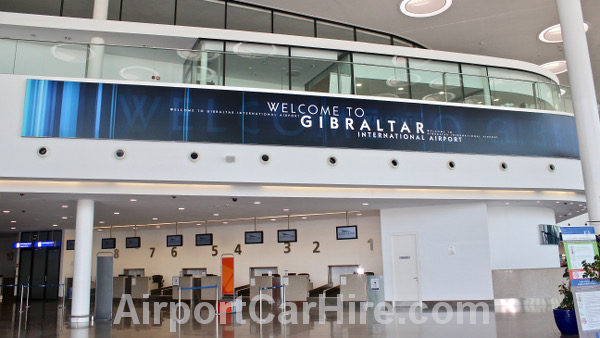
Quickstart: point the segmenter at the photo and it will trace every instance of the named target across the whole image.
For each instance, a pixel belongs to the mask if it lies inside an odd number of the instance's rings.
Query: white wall
[[[180,228],[179,233],[184,235],[184,246],[177,248],[177,257],[171,257],[171,248],[166,248],[166,235],[175,233],[175,226],[164,226],[159,229],[153,228],[144,228],[136,232],[141,238],[141,249],[125,249],[125,237],[134,236],[133,230],[113,230],[113,237],[117,237],[117,247],[119,251],[119,258],[114,260],[114,276],[123,273],[123,268],[144,268],[146,276],[161,274],[166,280],[165,285],[171,285],[171,277],[179,275],[182,268],[206,267],[209,273],[220,275],[220,256],[224,253],[233,253],[236,245],[241,244],[242,255],[235,254],[235,286],[249,284],[249,267],[277,266],[281,274],[285,268],[290,272],[309,273],[315,288],[328,282],[328,265],[360,265],[366,270],[378,274],[382,274],[379,218],[376,213],[352,219],[352,224],[358,224],[359,239],[336,241],[335,226],[345,225],[345,216],[331,217],[315,217],[304,220],[292,221],[290,228],[297,228],[298,242],[291,244],[291,252],[284,255],[284,244],[277,243],[277,229],[287,229],[287,222],[260,221],[256,229],[264,232],[264,245],[244,245],[244,231],[254,231],[254,226],[252,222],[223,225],[209,225],[209,232],[213,233],[213,243],[218,246],[219,256],[211,257],[211,247],[195,247],[194,233],[204,233],[204,226]],[[95,280],[95,259],[97,252],[101,251],[101,238],[110,237],[107,230],[100,232],[95,231],[94,235],[92,280]],[[65,251],[63,253],[63,278],[73,276],[73,267],[74,251]],[[75,238],[74,230],[65,230],[64,240]],[[313,253],[313,241],[320,241],[320,253]],[[150,247],[156,247],[154,257],[150,259]],[[374,240],[373,251],[370,250],[369,239]]]
[[[449,187],[538,189],[583,190],[580,161],[570,159],[515,156],[492,156],[446,153],[434,153],[407,151],[250,145],[211,143],[152,142],[140,141],[50,138],[21,138],[26,76],[0,75],[0,90],[3,109],[0,116],[0,158],[12,158],[2,166],[0,177],[31,178],[152,181],[171,182],[197,182],[330,185],[343,184],[353,186]],[[45,145],[50,152],[43,159],[37,155],[37,148]],[[127,152],[124,159],[118,160],[112,155],[119,147]],[[200,160],[192,163],[188,158],[191,151],[198,151]],[[334,155],[339,160],[334,168],[327,164],[327,157]],[[268,165],[262,164],[259,159],[264,152],[272,157]],[[389,164],[393,157],[400,162],[399,168],[392,168]],[[235,163],[227,163],[224,158],[229,155],[237,157]],[[499,168],[503,160],[510,168],[504,171]],[[455,169],[448,169],[447,161],[455,161]],[[547,168],[551,162],[557,167],[552,173]],[[368,188],[361,196],[371,196]]]
[[[391,234],[412,233],[417,234],[417,253],[419,264],[419,278],[422,301],[438,300],[482,300],[493,299],[486,207],[486,203],[466,203],[464,204],[440,205],[412,208],[385,209],[380,211],[381,222],[382,252],[385,292],[385,299],[391,301],[393,297],[392,278],[391,242],[390,238]],[[452,245],[455,249],[455,254],[451,255],[448,248]]]
[[[541,245],[538,224],[555,224],[554,210],[546,208],[524,207],[508,207],[488,207],[488,217],[491,263],[491,269],[521,269],[552,268],[560,266],[557,245]]]

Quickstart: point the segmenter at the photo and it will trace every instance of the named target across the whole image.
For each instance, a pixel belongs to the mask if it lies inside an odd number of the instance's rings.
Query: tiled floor
[[[365,313],[365,324],[360,324],[360,314],[344,307],[341,323],[338,323],[337,312],[328,312],[324,321],[319,321],[319,312],[313,308],[309,313],[307,323],[302,323],[302,311],[298,316],[300,323],[283,325],[275,320],[270,323],[261,325],[252,320],[247,308],[236,317],[228,316],[223,318],[228,322],[219,325],[214,321],[205,325],[193,320],[181,325],[171,324],[168,310],[160,313],[159,324],[134,324],[131,318],[124,318],[118,325],[107,322],[97,322],[91,327],[76,328],[67,323],[69,308],[63,311],[60,303],[52,302],[32,302],[30,309],[19,314],[18,304],[7,302],[0,305],[0,337],[121,337],[132,338],[201,336],[206,337],[407,337],[442,337],[446,338],[483,337],[513,338],[520,337],[562,337],[555,326],[551,310],[546,308],[536,312],[502,313],[489,312],[489,323],[484,322],[484,312],[478,310],[472,324],[469,313],[443,312],[411,313],[406,310],[398,310],[390,316],[378,317],[380,321],[388,319],[393,323],[378,323],[372,310]],[[141,304],[136,304],[139,321],[143,321]],[[201,318],[207,318],[208,312],[204,310],[200,312]],[[355,324],[351,324],[351,317],[355,318]],[[153,322],[152,313],[148,321]],[[263,315],[270,313],[266,310]],[[243,319],[245,323],[238,323]]]

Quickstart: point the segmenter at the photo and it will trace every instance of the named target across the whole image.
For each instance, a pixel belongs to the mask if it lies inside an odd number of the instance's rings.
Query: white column
[[[92,19],[103,20],[107,20],[108,14],[109,4],[109,0],[96,0],[94,1],[93,14]]]
[[[77,202],[76,228],[75,239],[75,256],[74,261],[73,286],[71,312],[71,322],[77,322],[82,323],[89,322],[90,306],[90,297],[92,258],[93,232],[94,210],[94,201],[85,199]]]
[[[101,37],[92,37],[88,52],[87,69],[86,77],[91,78],[102,78],[102,69],[105,50],[104,42],[106,41]],[[95,20],[107,20],[108,16],[109,0],[94,0],[93,14],[92,18]]]
[[[575,118],[587,203],[588,217],[596,229],[596,233],[600,233],[600,192],[600,124],[592,71],[585,31],[580,0],[556,0],[561,27],[564,47],[568,68],[568,73],[572,94],[575,113]]]

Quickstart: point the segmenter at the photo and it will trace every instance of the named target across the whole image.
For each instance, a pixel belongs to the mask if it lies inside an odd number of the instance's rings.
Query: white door
[[[392,235],[393,274],[393,297],[394,302],[419,301],[419,293],[418,276],[416,238],[416,234],[408,234],[404,235]]]

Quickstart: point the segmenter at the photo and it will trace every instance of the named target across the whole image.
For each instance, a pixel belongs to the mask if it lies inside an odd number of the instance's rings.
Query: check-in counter
[[[276,276],[255,276],[250,278],[250,299],[252,299],[256,296],[258,296],[261,288],[267,287],[280,286],[280,277]],[[264,295],[268,295],[274,298],[273,294],[273,290],[265,290],[261,293]],[[277,295],[281,294],[278,291],[276,294]]]
[[[179,297],[179,287],[184,288],[197,287],[201,286],[200,278],[192,276],[179,276],[179,286],[173,286],[172,299],[177,300]],[[185,289],[181,291],[181,300],[198,301],[200,298],[200,290],[195,290]]]
[[[121,298],[123,294],[129,294],[131,290],[127,290],[127,281],[129,277],[127,276],[119,276],[117,277],[113,277],[113,298],[121,299],[119,298]]]
[[[367,276],[363,274],[345,274],[340,276],[340,295],[342,295],[344,301],[348,301],[363,302],[367,301]]]
[[[130,277],[131,287],[131,295],[132,299],[142,299],[144,294],[150,294],[150,290],[153,289],[156,284],[151,281],[153,280],[149,277],[134,277]]]
[[[312,288],[312,284],[309,279],[309,275],[291,275],[282,277],[283,284],[285,285],[285,289],[286,301],[295,302],[299,302],[306,301],[308,297],[309,292]]]
[[[217,285],[217,289],[211,288],[205,289],[201,289],[201,300],[206,301],[216,301],[216,294],[218,289],[219,294],[219,298],[222,298],[221,289],[221,276],[206,276],[201,278],[200,277],[201,287]]]

